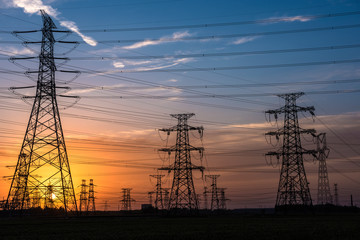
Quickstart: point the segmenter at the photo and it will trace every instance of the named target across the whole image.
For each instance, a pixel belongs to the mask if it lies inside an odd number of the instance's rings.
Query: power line
[[[333,50],[359,48],[360,44],[350,44],[348,45],[341,45],[331,46],[315,47],[299,48],[283,49],[267,50],[249,51],[235,52],[213,53],[208,53],[188,54],[166,55],[156,55],[134,56],[122,56],[114,57],[108,56],[86,57],[76,57],[66,58],[66,60],[106,60],[104,61],[112,60],[133,59],[131,60],[148,59],[160,59],[183,58],[198,58],[209,57],[232,56],[250,55],[271,54],[283,53],[306,52]],[[33,57],[13,58],[11,59],[23,59],[38,58],[38,56]],[[0,60],[9,60],[9,58],[0,58]],[[0,50],[2,52],[13,53],[4,50]]]
[[[162,26],[146,27],[124,28],[102,29],[93,29],[81,30],[85,33],[102,32],[113,32],[136,31],[144,31],[163,30],[193,28],[209,28],[216,27],[233,26],[254,24],[276,23],[286,21],[292,17],[282,17],[280,18],[271,18],[256,20],[252,20],[232,22],[213,23],[207,24],[198,24],[182,25]],[[329,18],[346,16],[359,15],[360,11],[353,11],[351,12],[344,12],[329,14],[325,14],[313,15],[301,16],[305,19],[311,20],[325,18]]]
[[[359,28],[360,24],[354,24],[352,25],[344,25],[334,26],[322,27],[312,28],[296,29],[290,30],[272,31],[262,32],[244,33],[240,33],[220,35],[196,36],[191,37],[175,38],[167,37],[169,38],[153,39],[146,39],[147,41],[166,42],[185,41],[202,40],[217,39],[234,38],[238,37],[257,36],[266,36],[273,35],[290,34],[299,33],[314,32],[334,30],[348,29],[355,28]],[[145,39],[126,39],[124,40],[102,40],[96,41],[99,43],[128,43],[141,42]],[[18,44],[23,43],[18,41],[0,41],[0,44],[6,43],[7,44]],[[79,41],[79,43],[86,43],[83,41]],[[35,43],[41,43],[40,41]],[[27,43],[32,43],[30,42],[24,42]]]

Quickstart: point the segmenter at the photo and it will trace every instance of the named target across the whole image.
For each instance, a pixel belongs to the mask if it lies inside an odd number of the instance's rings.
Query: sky
[[[35,86],[36,75],[26,76],[25,71],[38,69],[37,59],[8,61],[10,57],[37,56],[39,44],[22,44],[23,41],[40,41],[41,33],[11,34],[12,31],[41,30],[42,24],[38,9],[46,10],[59,30],[72,30],[72,34],[55,33],[55,38],[65,41],[78,41],[79,45],[55,43],[55,56],[67,57],[69,61],[57,60],[58,70],[80,70],[80,75],[56,72],[56,85],[71,87],[67,92],[58,91],[59,95],[81,96],[77,100],[58,96],[61,119],[76,193],[78,198],[82,179],[94,179],[97,210],[103,209],[106,200],[111,210],[118,209],[122,188],[131,188],[134,209],[149,201],[147,193],[155,189],[155,180],[148,175],[165,174],[163,187],[171,187],[173,174],[156,169],[170,165],[175,160],[156,149],[175,145],[175,134],[169,136],[157,130],[177,125],[177,121],[169,114],[196,113],[189,121],[190,126],[204,126],[204,134],[202,140],[195,131],[190,134],[191,145],[205,148],[203,160],[194,151],[191,162],[205,167],[204,173],[194,170],[194,180],[197,194],[201,195],[208,184],[203,176],[211,174],[219,174],[218,187],[226,188],[227,208],[274,207],[280,168],[275,159],[266,161],[264,153],[277,150],[280,144],[265,138],[265,133],[283,125],[283,115],[276,121],[267,122],[265,111],[282,107],[285,103],[276,94],[299,92],[306,94],[297,100],[298,106],[315,106],[315,117],[299,112],[300,127],[315,129],[318,133],[326,132],[330,154],[327,160],[330,184],[333,195],[333,184],[338,183],[340,205],[349,205],[352,194],[356,205],[360,207],[360,152],[359,148],[360,124],[360,57],[360,2],[355,0],[279,1],[254,0],[250,1],[184,0],[126,0],[122,1],[68,0],[0,0],[0,157],[0,198],[6,199],[14,170],[31,110],[31,99],[21,99],[23,95],[31,96],[35,93],[33,88],[11,92],[9,87]],[[313,202],[317,200],[317,162],[310,158],[305,158],[304,163]],[[306,135],[301,141],[305,149],[317,148],[310,137]]]

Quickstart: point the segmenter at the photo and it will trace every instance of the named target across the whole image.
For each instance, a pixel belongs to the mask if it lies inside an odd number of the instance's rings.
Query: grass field
[[[48,239],[52,240],[59,239],[140,239],[144,240],[149,239],[193,239],[199,240],[206,239],[208,240],[215,239],[296,239],[306,240],[311,239],[324,239],[328,240],[335,239],[360,239],[360,214],[338,214],[336,215],[308,215],[286,216],[267,215],[263,216],[259,215],[249,216],[239,215],[225,216],[169,218],[167,217],[109,217],[80,217],[64,219],[65,218],[44,218],[24,217],[0,218],[0,239]]]

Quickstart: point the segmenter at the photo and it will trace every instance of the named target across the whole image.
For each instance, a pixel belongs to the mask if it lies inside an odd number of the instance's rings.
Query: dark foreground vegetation
[[[335,239],[360,239],[360,212],[345,212],[298,214],[268,214],[230,212],[220,215],[193,217],[176,217],[136,214],[118,215],[105,213],[101,216],[61,217],[35,217],[31,216],[15,217],[0,216],[0,239],[126,239],[165,239],[169,240],[176,239],[193,239],[200,240],[205,239],[209,240],[214,239],[289,239],[293,240],[324,239],[328,240]]]

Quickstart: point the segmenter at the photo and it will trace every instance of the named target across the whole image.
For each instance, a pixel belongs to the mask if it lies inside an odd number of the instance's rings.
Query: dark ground
[[[176,239],[193,239],[200,240],[205,239],[209,240],[214,239],[290,239],[294,240],[323,239],[329,240],[334,239],[360,239],[360,213],[332,213],[334,214],[282,215],[252,215],[236,214],[219,216],[199,217],[182,217],[178,218],[147,216],[98,216],[63,218],[36,217],[0,217],[0,239],[102,239],[165,239],[169,240]]]

